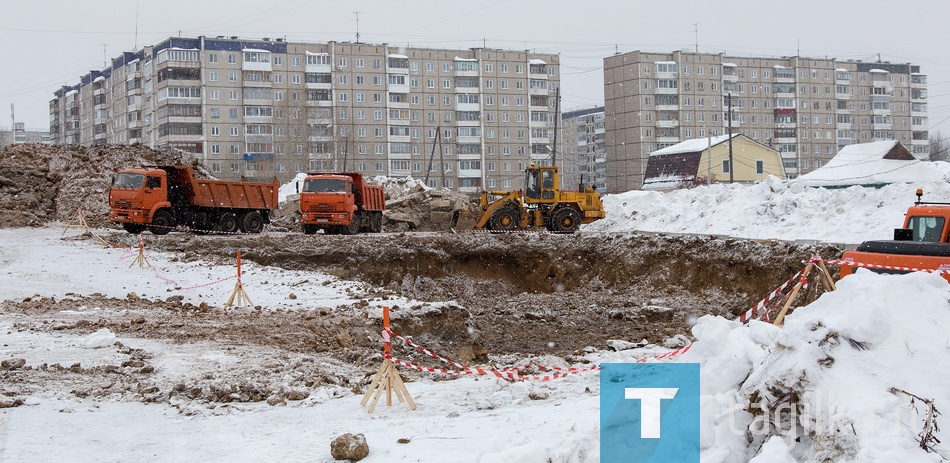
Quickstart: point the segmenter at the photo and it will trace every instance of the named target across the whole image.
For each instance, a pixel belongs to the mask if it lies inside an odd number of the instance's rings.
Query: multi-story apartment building
[[[24,123],[18,122],[14,122],[10,131],[5,128],[0,128],[0,148],[8,145],[21,144],[51,144],[52,142],[49,132],[36,129],[26,129]]]
[[[576,188],[580,185],[596,187],[599,192],[606,192],[606,147],[605,110],[603,106],[566,112],[561,115],[561,134],[563,142],[559,143],[563,158],[563,162],[557,162],[564,167],[561,170],[562,187],[566,189]]]
[[[764,58],[688,52],[656,53],[635,51],[608,57],[604,59],[607,169],[607,191],[620,192],[641,187],[649,153],[687,139],[726,134],[731,129],[781,152],[786,171],[790,178],[818,168],[835,155],[838,149],[849,144],[894,139],[901,141],[920,159],[929,157],[926,77],[917,65],[798,57]]]
[[[558,55],[491,49],[446,50],[359,43],[291,43],[279,39],[245,40],[234,37],[174,38],[116,57],[108,68],[83,75],[79,83],[59,89],[50,103],[51,131],[58,144],[141,143],[155,148],[172,147],[196,153],[219,178],[269,178],[275,174],[284,181],[303,171],[359,171],[369,175],[410,176],[463,191],[475,191],[484,188],[521,188],[524,168],[531,162],[549,162],[554,135],[554,95],[559,83]]]

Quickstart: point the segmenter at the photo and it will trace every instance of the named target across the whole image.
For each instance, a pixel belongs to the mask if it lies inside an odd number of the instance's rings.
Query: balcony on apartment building
[[[852,75],[850,71],[846,69],[842,68],[835,69],[835,85],[850,85],[852,79]]]
[[[678,82],[676,79],[658,79],[656,82],[655,94],[660,95],[679,95]]]
[[[661,112],[657,114],[656,127],[661,128],[674,128],[679,127],[678,113],[668,112]]]
[[[773,83],[788,83],[795,84],[795,68],[789,68],[778,65],[773,67]]]
[[[548,95],[548,83],[546,80],[536,79],[529,79],[529,95]]]
[[[739,75],[738,77],[737,65],[733,63],[722,63],[722,73],[721,75],[724,86],[724,89],[726,83],[734,84],[738,82]]]
[[[313,53],[308,51],[306,53],[306,63],[304,69],[304,73],[325,74],[329,75],[332,71],[332,64],[330,60],[330,55],[327,53]]]
[[[270,72],[272,71],[271,52],[267,50],[249,49],[243,49],[242,52],[243,57],[242,66],[242,71],[261,71]]]
[[[408,56],[399,54],[387,54],[387,74],[391,74],[409,75],[409,60]]]
[[[927,88],[927,76],[922,74],[915,73],[911,74],[910,81],[910,88]]]
[[[923,103],[911,102],[911,117],[926,117],[928,109],[927,103]]]
[[[927,99],[927,89],[922,89],[914,88],[910,90],[911,102],[925,102]]]
[[[479,76],[479,61],[475,59],[455,57],[454,60],[453,65],[456,76],[477,77]]]
[[[332,88],[332,76],[330,72],[305,72],[305,87],[308,89],[319,89],[328,90]]]
[[[872,69],[868,72],[871,74],[871,83],[872,87],[876,88],[891,87],[892,85],[889,78],[889,72],[884,70],[878,69]]]
[[[547,63],[540,59],[529,59],[528,62],[529,77],[533,78],[546,79],[548,78],[547,67]]]
[[[390,73],[387,77],[387,90],[391,93],[409,94],[410,88],[407,74]]]

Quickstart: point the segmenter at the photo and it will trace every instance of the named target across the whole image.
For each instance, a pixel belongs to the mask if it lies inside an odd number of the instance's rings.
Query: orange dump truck
[[[232,233],[260,233],[266,223],[270,223],[270,212],[277,207],[279,183],[276,177],[272,183],[199,179],[195,177],[193,168],[189,166],[159,166],[153,168],[131,169],[121,170],[115,175],[109,193],[110,221],[121,224],[126,231],[136,234],[148,228],[154,234],[166,234],[180,224],[200,232],[216,231]]]
[[[361,173],[308,173],[303,183],[303,187],[300,191],[300,223],[305,234],[313,234],[322,229],[327,234],[356,234],[362,231],[377,233],[382,230],[382,214],[385,209],[385,196],[383,187],[378,185],[368,185]]]
[[[950,203],[921,202],[922,190],[917,189],[918,200],[906,211],[903,228],[894,229],[894,240],[865,241],[858,246],[856,250],[843,253],[840,269],[841,277],[852,274],[856,268],[864,267],[879,273],[906,273],[918,270],[940,271],[945,270],[942,276],[950,282],[950,251]]]

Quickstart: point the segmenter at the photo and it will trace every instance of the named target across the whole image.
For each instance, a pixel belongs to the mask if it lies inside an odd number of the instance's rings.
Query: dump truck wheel
[[[264,220],[260,213],[256,211],[252,211],[245,214],[241,219],[241,231],[248,233],[260,233],[264,227]]]
[[[499,209],[494,212],[489,222],[490,227],[492,230],[503,231],[508,231],[515,230],[518,226],[519,217],[517,211],[510,207],[506,206]]]
[[[223,232],[230,233],[235,233],[239,231],[239,223],[237,215],[233,213],[224,213],[219,217],[218,222],[218,229]]]
[[[346,226],[341,227],[341,232],[346,235],[354,235],[359,233],[360,229],[360,224],[358,216],[354,216],[349,224]]]
[[[318,227],[314,225],[303,225],[303,233],[309,235],[316,234],[317,230],[318,232]]]
[[[156,213],[152,219],[150,230],[154,235],[163,235],[167,234],[176,226],[174,218],[167,210],[161,210]]]
[[[132,234],[136,234],[140,233],[145,230],[146,227],[144,225],[131,223],[123,223],[122,225],[124,230]]]
[[[565,207],[554,212],[551,220],[550,227],[551,231],[560,232],[573,232],[579,227],[581,220],[580,214],[575,210],[569,207]]]

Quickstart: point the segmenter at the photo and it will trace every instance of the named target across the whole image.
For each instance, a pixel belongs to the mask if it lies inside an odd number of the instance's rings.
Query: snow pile
[[[843,189],[810,188],[784,182],[772,176],[766,181],[748,185],[722,183],[665,193],[634,191],[603,197],[607,217],[586,226],[582,230],[604,232],[623,232],[635,230],[654,232],[723,235],[754,239],[811,240],[851,244],[873,239],[889,239],[893,234],[893,229],[901,226],[906,209],[916,200],[915,192],[918,187],[924,189],[924,201],[950,202],[950,183],[892,184],[879,189],[856,186]]]
[[[83,347],[90,349],[97,349],[113,346],[117,337],[112,331],[107,328],[103,328],[85,337],[83,343]]]
[[[950,285],[939,276],[930,274],[880,275],[863,270],[840,281],[836,291],[827,293],[812,304],[798,309],[787,319],[784,329],[758,321],[747,326],[718,317],[701,317],[692,331],[698,341],[677,361],[701,363],[702,378],[702,458],[705,463],[752,461],[759,463],[802,461],[918,462],[941,461],[939,454],[922,451],[917,433],[926,426],[928,409],[920,400],[912,401],[908,393],[934,401],[938,409],[950,403],[950,371],[943,367],[950,363],[950,346],[946,327],[950,325]],[[946,433],[935,434],[945,440]]]

